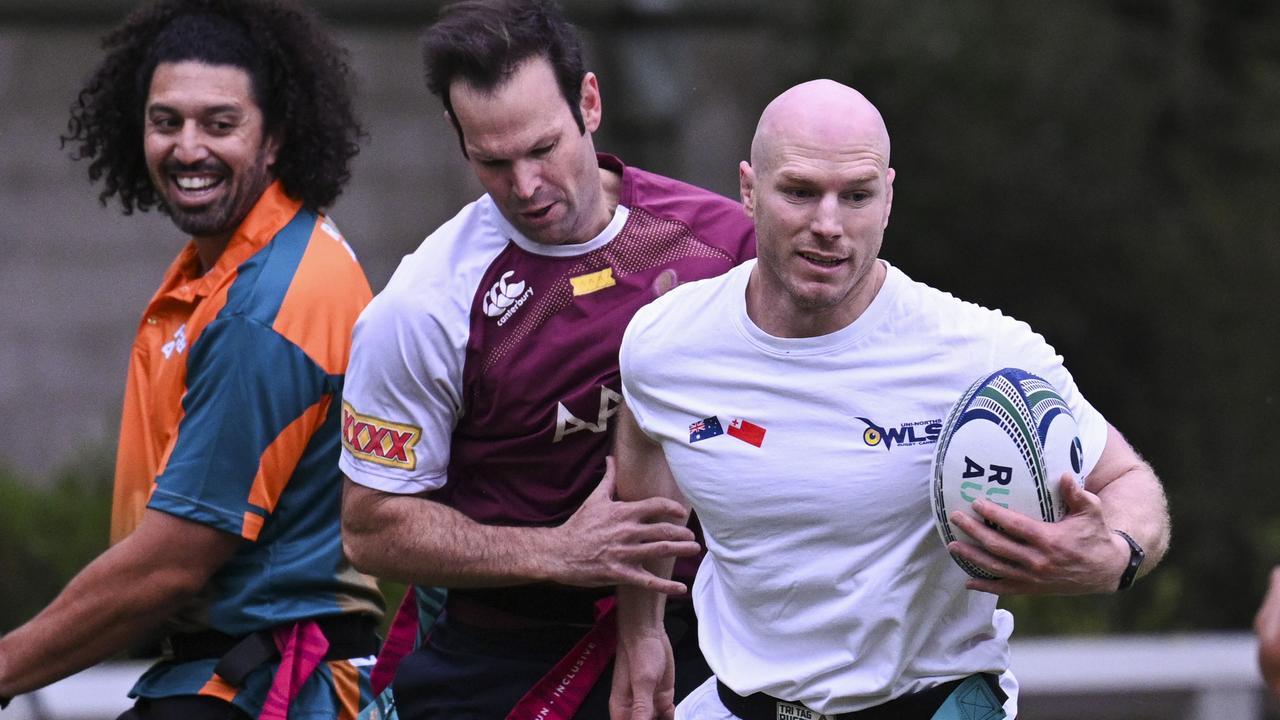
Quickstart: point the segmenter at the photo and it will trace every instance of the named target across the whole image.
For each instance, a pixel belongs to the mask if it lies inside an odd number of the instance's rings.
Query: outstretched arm
[[[587,587],[634,585],[674,595],[685,591],[684,585],[646,570],[645,561],[660,557],[696,555],[700,550],[692,532],[684,526],[686,511],[679,503],[658,497],[631,503],[614,499],[614,474],[611,460],[600,484],[568,520],[558,527],[523,527],[484,525],[451,508],[421,496],[384,493],[347,480],[345,485],[342,527],[344,548],[356,567],[369,573],[426,586],[465,587],[494,587],[545,581]]]
[[[645,720],[674,717],[674,662],[671,646],[663,624],[665,596],[644,587],[619,587],[617,597],[619,636],[610,703],[611,716],[615,719]],[[687,517],[688,504],[679,491],[660,446],[650,441],[642,432],[625,406],[621,409],[615,442],[618,473],[618,496],[625,500],[645,501],[652,497],[679,504]],[[668,555],[651,559],[645,564],[650,572],[663,578],[670,578],[675,558]]]
[[[967,588],[999,594],[1079,594],[1115,591],[1131,554],[1127,542],[1113,530],[1122,530],[1135,539],[1147,554],[1138,575],[1147,574],[1161,559],[1169,546],[1170,528],[1166,499],[1158,477],[1115,428],[1109,425],[1107,442],[1098,462],[1080,489],[1067,475],[1059,485],[1068,513],[1059,523],[1045,523],[983,500],[973,503],[976,513],[1001,529],[996,530],[962,512],[952,513],[951,521],[977,541],[977,546],[957,541],[947,546],[949,551],[997,575],[1001,580],[969,580]]]
[[[135,531],[87,565],[45,609],[29,622],[0,639],[0,696],[7,697],[37,689],[88,667],[126,649],[147,636],[186,601],[197,594],[240,545],[240,537],[149,508]]]

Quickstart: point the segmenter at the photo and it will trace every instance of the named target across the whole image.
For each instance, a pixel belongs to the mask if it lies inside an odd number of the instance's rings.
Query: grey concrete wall
[[[0,417],[16,430],[0,448],[0,461],[38,482],[88,448],[114,446],[128,352],[138,318],[167,265],[186,240],[163,217],[154,213],[123,217],[115,206],[100,207],[83,164],[72,162],[58,144],[72,98],[98,58],[97,40],[104,27],[0,24]],[[736,191],[736,162],[745,155],[757,112],[776,89],[766,81],[770,64],[766,35],[750,29],[638,29],[589,38],[589,53],[601,77],[606,116],[596,147],[621,154],[629,162],[689,180],[730,195]],[[359,100],[370,137],[353,168],[353,180],[331,214],[361,256],[375,291],[383,286],[400,259],[432,229],[481,192],[461,157],[437,102],[423,88],[416,42],[420,27],[350,26],[338,34],[349,49],[359,81]]]

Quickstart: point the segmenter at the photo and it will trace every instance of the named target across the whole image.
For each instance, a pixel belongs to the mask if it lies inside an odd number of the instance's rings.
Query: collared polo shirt
[[[118,542],[135,529],[147,507],[240,536],[245,542],[212,578],[198,600],[175,616],[172,630],[192,631],[210,628],[235,636],[308,618],[352,612],[382,613],[382,602],[373,579],[354,570],[342,553],[339,528],[341,479],[337,466],[340,437],[340,399],[355,320],[371,298],[371,289],[350,247],[328,219],[304,208],[276,183],[269,187],[234,234],[214,266],[202,274],[194,242],[178,254],[144,313],[132,348],[117,460],[111,541]],[[145,696],[197,692],[234,697],[234,690],[217,682],[210,671],[163,664],[149,672],[134,691]]]

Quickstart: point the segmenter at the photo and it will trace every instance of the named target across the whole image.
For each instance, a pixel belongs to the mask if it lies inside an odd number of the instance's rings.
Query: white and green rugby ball
[[[958,509],[980,519],[971,506],[975,500],[984,499],[1045,522],[1057,522],[1066,512],[1059,491],[1059,482],[1064,473],[1071,473],[1082,486],[1083,453],[1075,421],[1059,392],[1045,379],[1016,368],[1005,368],[977,379],[955,404],[946,418],[938,442],[932,468],[933,480],[931,498],[937,530],[944,544],[957,540],[973,543],[973,539],[950,522],[948,515]],[[990,573],[952,555],[961,568],[974,577],[996,579]]]

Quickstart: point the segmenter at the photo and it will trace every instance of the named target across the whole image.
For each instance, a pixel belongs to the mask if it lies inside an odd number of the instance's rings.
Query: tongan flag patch
[[[692,443],[702,440],[721,435],[724,433],[723,429],[717,416],[712,416],[693,423],[689,426],[690,434],[689,442]]]
[[[728,435],[748,443],[757,447],[761,447],[765,436],[766,428],[743,419],[735,418],[730,422],[728,430]]]

